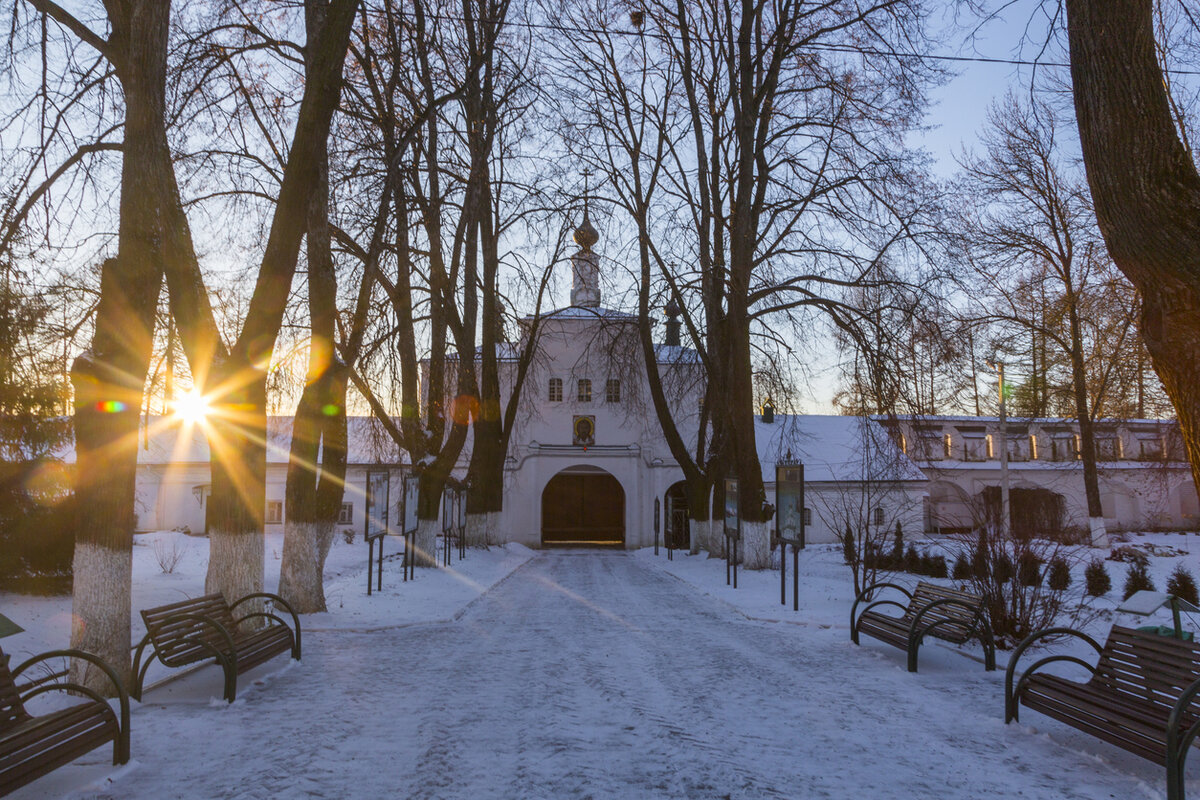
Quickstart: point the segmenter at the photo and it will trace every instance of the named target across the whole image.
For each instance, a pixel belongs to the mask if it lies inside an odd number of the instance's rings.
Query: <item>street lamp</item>
[[[1007,426],[1004,381],[1004,372],[1005,366],[1003,362],[987,360],[987,366],[998,373],[999,399],[999,422],[1001,481],[1001,515],[1000,532],[1002,537],[1007,537],[1009,532],[1010,516],[1010,486],[1009,482]]]

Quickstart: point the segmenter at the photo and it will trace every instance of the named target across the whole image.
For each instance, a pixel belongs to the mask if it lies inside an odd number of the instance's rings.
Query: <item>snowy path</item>
[[[1001,724],[1002,671],[988,675],[965,656],[931,646],[918,676],[905,673],[900,651],[850,645],[843,629],[750,622],[724,604],[625,553],[549,552],[538,555],[471,605],[459,621],[370,633],[316,633],[305,638],[305,660],[242,692],[237,704],[189,703],[150,695],[134,715],[133,754],[140,764],[95,796],[130,798],[864,798],[1151,798],[1161,796],[1161,768],[1103,746],[1104,760],[1081,752],[1084,739]],[[219,674],[212,668],[205,678],[219,694]],[[1028,720],[1048,730],[1048,719]]]

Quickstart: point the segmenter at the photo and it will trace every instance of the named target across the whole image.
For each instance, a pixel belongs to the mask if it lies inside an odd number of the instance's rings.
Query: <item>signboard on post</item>
[[[789,452],[788,457],[776,464],[776,536],[780,546],[781,605],[786,605],[786,547],[791,544],[793,550],[793,609],[798,611],[798,550],[805,548],[805,504],[804,465],[792,459]]]
[[[403,534],[411,534],[416,532],[418,521],[418,516],[419,476],[411,474],[404,477]]]
[[[805,544],[804,538],[805,528],[803,511],[804,507],[804,465],[785,462],[776,464],[776,536],[783,542],[804,548]]]
[[[380,589],[382,584],[383,538],[388,529],[389,516],[390,472],[386,470],[368,470],[366,475],[364,527],[364,537],[369,547],[367,576],[368,580],[368,596],[372,593],[372,573],[375,572],[375,588]],[[378,544],[378,555],[376,571],[372,569],[376,560],[376,541]]]
[[[418,525],[419,476],[411,473],[404,477],[402,496],[403,504],[402,508],[401,531],[404,539],[405,549],[403,559],[403,580],[415,579],[415,536]]]

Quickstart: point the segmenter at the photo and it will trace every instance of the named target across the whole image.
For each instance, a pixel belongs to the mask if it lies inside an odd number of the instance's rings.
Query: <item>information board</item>
[[[418,525],[418,511],[419,477],[411,474],[404,477],[403,504],[403,533],[408,535],[416,532]]]
[[[737,538],[740,534],[740,523],[738,503],[738,480],[734,478],[726,478],[724,482],[725,488],[724,509],[724,536]]]
[[[390,473],[386,470],[368,470],[366,478],[366,493],[365,538],[370,540],[383,535],[387,532],[389,520]]]
[[[800,464],[776,464],[776,536],[788,544],[803,544],[805,528],[803,515],[804,503],[804,466]]]

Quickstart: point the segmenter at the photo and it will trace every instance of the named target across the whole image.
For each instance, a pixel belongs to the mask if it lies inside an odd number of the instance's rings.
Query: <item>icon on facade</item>
[[[577,446],[583,446],[585,447],[593,445],[595,440],[594,416],[575,416],[573,419],[573,444]]]

